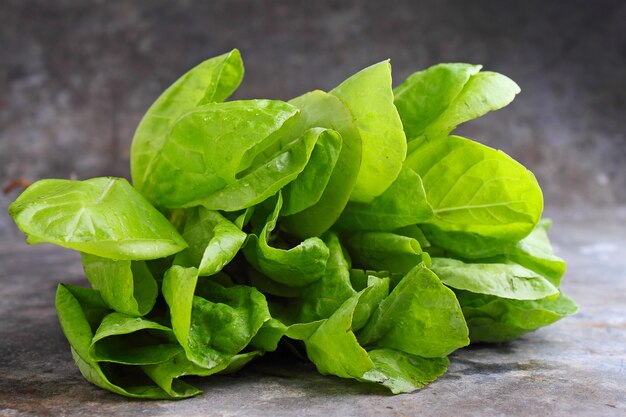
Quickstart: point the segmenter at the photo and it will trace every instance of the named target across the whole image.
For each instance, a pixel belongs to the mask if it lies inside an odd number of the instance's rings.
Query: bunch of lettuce
[[[506,342],[577,311],[576,304],[558,290],[566,264],[553,254],[546,232],[550,222],[541,219],[543,204],[541,189],[531,172],[502,152],[450,133],[457,125],[509,104],[520,89],[510,78],[467,64],[441,64],[413,74],[393,90],[390,63],[384,60],[353,75],[330,92],[313,91],[287,102],[272,100],[225,101],[243,80],[243,66],[237,49],[199,64],[168,88],[150,108],[137,129],[131,148],[132,186],[121,178],[96,178],[84,181],[49,179],[33,183],[8,209],[30,243],[49,242],[80,251],[91,289],[59,284],[56,301],[59,318],[83,377],[98,386],[125,396],[147,398],[184,398],[201,392],[179,378],[232,372],[281,343],[301,345],[320,373],[385,385],[394,393],[408,392],[424,386],[446,372],[450,353],[473,342]]]

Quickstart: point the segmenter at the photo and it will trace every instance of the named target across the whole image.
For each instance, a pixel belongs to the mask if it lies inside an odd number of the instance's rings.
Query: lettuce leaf
[[[457,292],[457,296],[462,306],[470,332],[470,338],[473,343],[484,342],[505,342],[513,340],[529,332],[553,323],[569,315],[575,314],[578,310],[576,303],[570,298],[561,293],[537,300],[513,300],[487,295],[475,294],[467,292]]]
[[[504,298],[523,300],[531,300],[543,298],[553,295],[558,294],[558,288],[545,278],[519,265],[512,263],[465,263],[458,260],[447,258],[432,258],[432,270],[439,276],[443,283],[452,288],[465,290],[475,293],[495,295]]]
[[[233,211],[251,206],[269,197],[288,182],[287,178],[302,171],[315,143],[315,134],[309,134],[284,145],[275,154],[265,155],[264,151],[277,142],[297,119],[298,109],[284,102],[272,100],[248,100],[205,104],[187,113],[177,120],[171,128],[159,153],[155,155],[149,182],[142,189],[142,193],[157,205],[172,208],[202,205],[210,209]]]
[[[163,283],[163,295],[170,309],[173,332],[181,347],[185,350],[187,358],[196,365],[208,369],[218,368],[227,363],[247,346],[265,322],[271,319],[265,297],[257,290],[248,286],[237,286],[225,287],[215,282],[207,281],[197,288],[198,280],[197,269],[174,266],[165,275]]]
[[[162,214],[152,206],[124,179],[107,177],[81,181],[50,179],[37,181],[26,189],[9,207],[9,213],[14,219],[19,228],[27,235],[29,244],[48,242],[101,257],[125,260],[138,260],[162,258],[183,250],[188,245]]]
[[[294,132],[302,132],[313,127],[321,127],[332,129],[340,134],[342,143],[341,150],[323,192],[315,204],[297,213],[286,215],[283,220],[283,227],[291,233],[301,238],[320,236],[330,228],[340,216],[349,199],[354,187],[361,167],[363,147],[361,136],[350,111],[338,98],[331,94],[316,90],[296,98],[288,102],[300,110],[300,119],[294,128]],[[287,186],[286,192],[291,192]],[[288,208],[288,213],[294,211]]]
[[[113,260],[83,253],[82,261],[85,274],[93,288],[99,291],[104,302],[113,310],[131,316],[144,316],[152,310],[158,294],[157,282],[148,269],[144,261]]]
[[[362,141],[362,158],[360,170],[350,200],[367,203],[384,192],[395,180],[400,172],[404,160],[406,156],[406,140],[399,114],[393,102],[394,98],[391,86],[391,66],[389,61],[383,61],[362,70],[349,78],[330,92],[339,98],[351,112]]]
[[[216,274],[234,258],[247,239],[247,234],[217,211],[209,210],[203,207],[197,207],[189,211],[182,235],[189,247],[175,256],[173,264],[188,267],[197,267],[199,276],[208,276]]]
[[[426,197],[433,209],[434,218],[426,222],[446,232],[464,232],[492,238],[515,241],[521,239],[529,234],[539,221],[543,208],[543,198],[541,190],[533,174],[520,164],[502,152],[458,136],[449,136],[434,140],[424,141],[407,159],[405,164],[421,176],[426,192]]]
[[[154,180],[151,176],[156,157],[161,151],[166,142],[170,130],[176,121],[188,112],[204,104],[223,101],[233,93],[242,81],[244,70],[239,50],[235,49],[228,53],[206,60],[185,74],[164,92],[155,102],[146,113],[138,126],[132,141],[131,154],[131,173],[134,185],[140,192],[144,193],[144,187],[150,187]]]
[[[469,344],[468,331],[461,309],[453,292],[442,284],[435,274],[423,265],[418,265],[406,274],[406,275],[374,312],[372,317],[358,335],[359,341],[364,345],[372,345],[394,349],[418,356],[432,358],[445,356],[457,349]]]
[[[294,247],[289,249],[276,248],[269,245],[270,235],[276,226],[283,202],[280,192],[274,210],[259,235],[251,235],[244,251],[246,258],[254,268],[273,280],[287,286],[300,287],[320,279],[326,268],[326,264],[329,257],[329,249],[321,239],[317,237],[308,238]]]
[[[479,72],[483,66],[458,63],[436,65],[411,75],[399,86],[394,91],[394,102],[400,115],[408,141],[439,138],[448,135],[457,125],[508,105],[521,90],[514,82],[504,75],[492,72]]]

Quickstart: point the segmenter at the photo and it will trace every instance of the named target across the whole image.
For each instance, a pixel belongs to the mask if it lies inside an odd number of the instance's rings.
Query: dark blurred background
[[[396,85],[413,72],[440,62],[458,61],[483,64],[486,69],[505,73],[519,84],[523,91],[509,107],[463,126],[459,133],[505,151],[534,171],[543,187],[548,208],[626,205],[626,140],[624,132],[626,113],[626,2],[618,1],[395,1],[56,1],[2,0],[0,9],[0,185],[4,186],[17,177],[32,181],[47,177],[129,176],[129,142],[142,115],[160,92],[196,63],[236,47],[241,50],[246,68],[245,80],[234,98],[267,98],[288,99],[315,88],[328,90],[356,71],[382,59],[391,58]],[[0,214],[0,237],[17,233],[5,214]],[[2,213],[20,191],[0,196]]]

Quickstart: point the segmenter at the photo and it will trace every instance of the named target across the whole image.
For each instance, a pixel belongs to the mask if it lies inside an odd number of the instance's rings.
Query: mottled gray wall
[[[461,61],[484,64],[485,68],[505,73],[518,82],[524,91],[511,106],[461,128],[461,133],[508,152],[536,172],[550,206],[626,203],[626,144],[623,121],[626,115],[626,3],[619,1],[545,1],[517,2],[483,1],[177,1],[49,1],[3,0],[0,6],[0,186],[19,176],[31,180],[46,177],[128,175],[129,142],[141,115],[162,90],[186,70],[202,60],[236,47],[242,51],[248,74],[235,98],[289,98],[315,88],[329,89],[354,72],[374,62],[390,57],[397,83],[413,71],[442,61]],[[0,234],[11,230],[4,214],[0,213]],[[2,212],[17,192],[1,197]]]

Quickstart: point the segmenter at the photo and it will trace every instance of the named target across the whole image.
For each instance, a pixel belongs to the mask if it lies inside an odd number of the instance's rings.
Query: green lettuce
[[[156,161],[156,156],[160,153],[166,142],[170,131],[174,124],[180,117],[202,105],[214,102],[221,102],[228,98],[237,88],[243,79],[244,69],[239,51],[235,49],[230,52],[205,61],[186,73],[160,96],[145,114],[136,131],[132,142],[131,155],[131,173],[135,187],[145,195],[144,188],[152,186],[155,180],[152,176],[153,166]]]
[[[457,292],[457,296],[460,302],[470,330],[470,338],[472,342],[505,342],[513,340],[529,332],[553,323],[569,315],[575,314],[578,310],[576,303],[570,298],[561,293],[537,300],[512,300],[494,296],[462,292]]]
[[[316,89],[289,102],[300,110],[300,119],[294,128],[294,132],[302,132],[307,129],[318,126],[334,130],[341,135],[342,146],[337,160],[333,167],[324,190],[318,200],[312,205],[301,211],[289,215],[284,212],[283,227],[291,233],[301,238],[320,236],[332,226],[340,216],[352,193],[361,167],[363,146],[360,133],[354,122],[353,115],[344,103],[335,96]],[[287,213],[292,213],[293,208],[287,207]],[[322,182],[320,178],[316,178],[315,183]],[[291,193],[291,187],[287,187],[286,192]]]
[[[364,69],[346,80],[330,92],[339,98],[351,112],[362,141],[362,161],[356,183],[351,195],[351,201],[369,202],[384,192],[395,180],[400,172],[406,153],[406,140],[399,114],[393,102],[394,96],[391,86],[391,66],[389,61],[384,61]]]
[[[382,61],[356,73],[329,92],[314,90],[288,101],[258,99],[226,101],[242,81],[244,69],[239,51],[234,50],[199,64],[181,77],[154,102],[138,126],[131,148],[132,187],[125,179],[104,177],[78,181],[50,179],[34,182],[8,209],[29,243],[48,242],[79,251],[90,288],[59,284],[56,299],[59,320],[80,373],[92,384],[126,397],[150,399],[181,399],[202,393],[182,378],[235,372],[251,361],[286,344],[303,351],[320,373],[382,386],[394,393],[414,392],[440,377],[449,365],[448,355],[472,342],[505,342],[577,312],[577,304],[560,291],[566,263],[553,252],[547,232],[551,222],[542,218],[543,195],[533,174],[505,153],[450,133],[460,124],[509,104],[520,88],[507,77],[464,63],[441,64],[415,73],[393,90],[390,61]]]
[[[9,212],[18,226],[28,236],[28,243],[48,242],[72,249],[106,258],[126,260],[138,260],[162,258],[183,250],[187,245],[176,230],[159,211],[155,208],[124,179],[116,178],[95,178],[84,181],[78,181],[51,179],[38,181],[27,188],[9,208]]]

